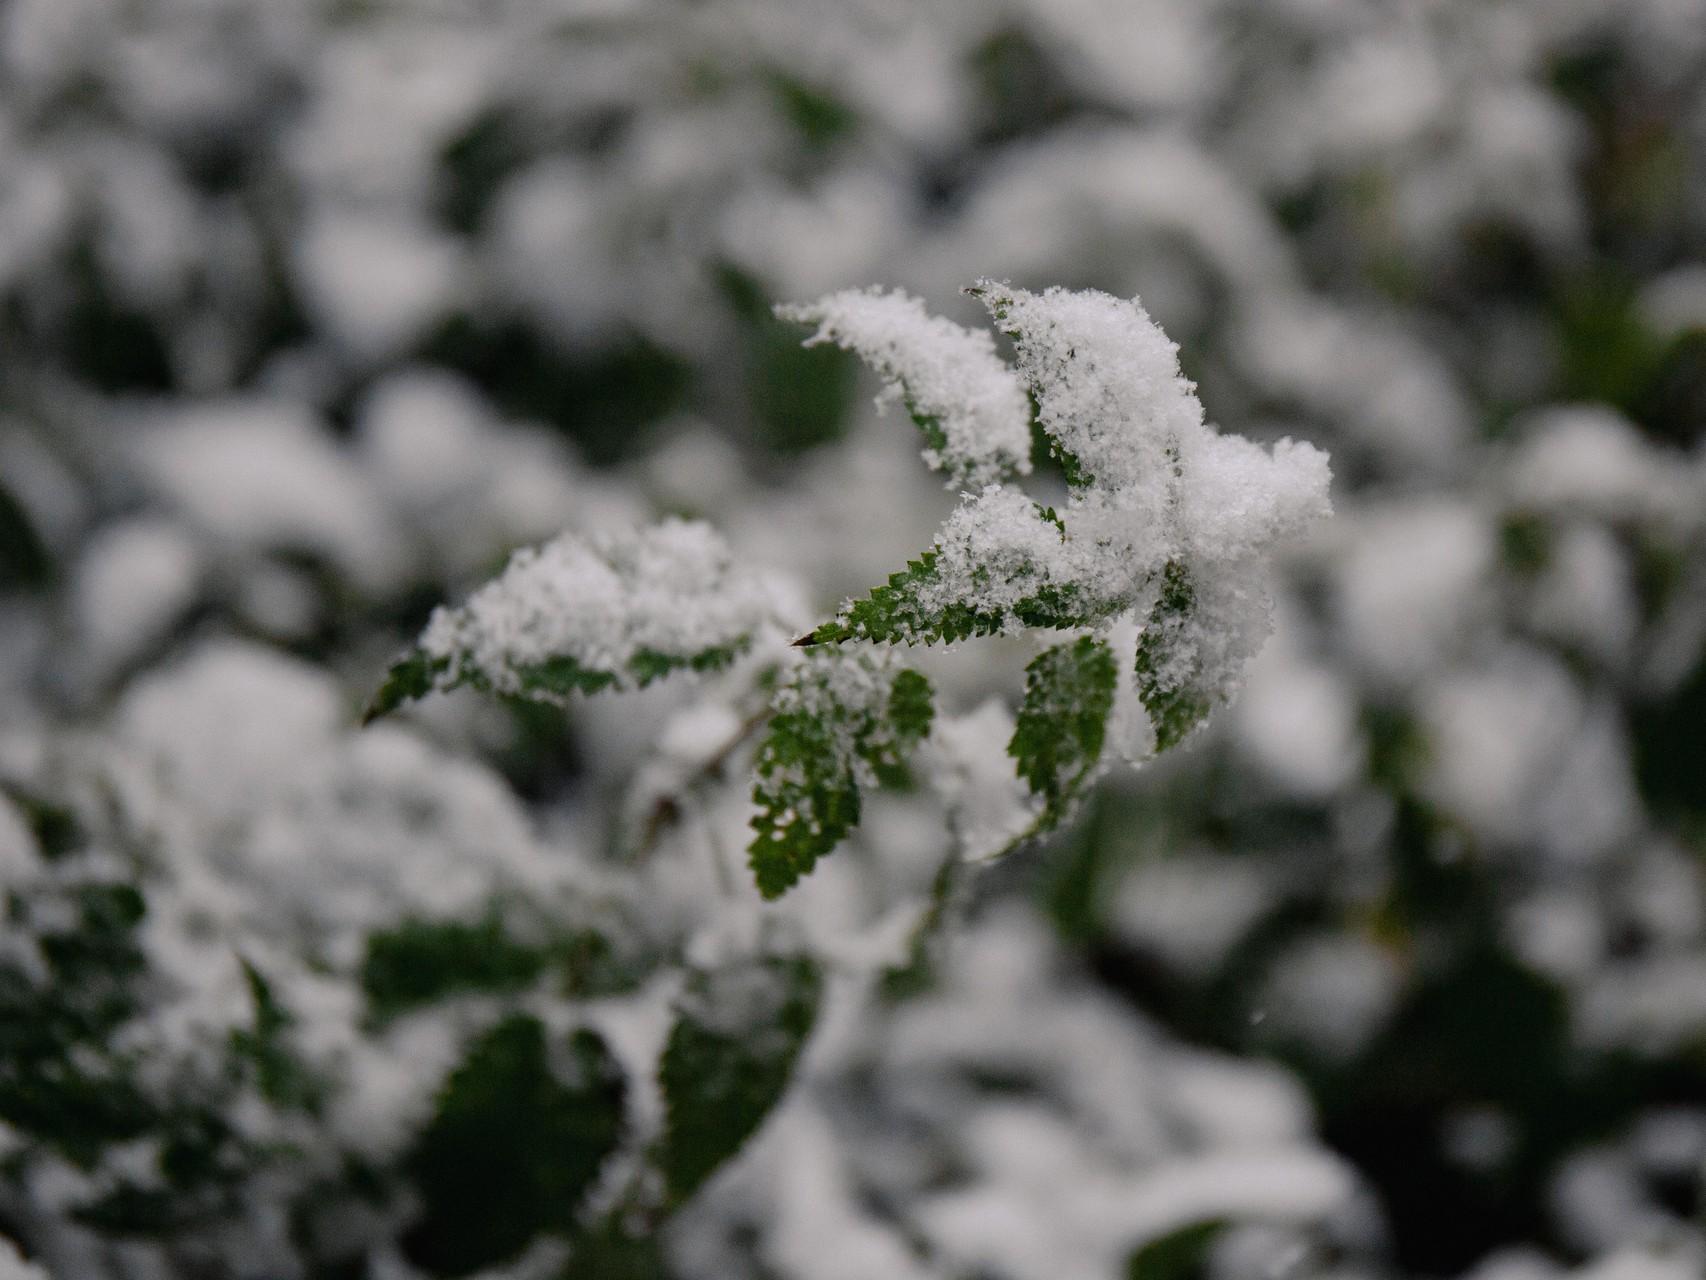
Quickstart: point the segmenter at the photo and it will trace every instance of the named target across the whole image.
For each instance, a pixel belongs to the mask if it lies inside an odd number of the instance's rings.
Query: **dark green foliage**
[[[26,511],[4,486],[0,484],[0,590],[17,587],[37,587],[45,584],[52,575],[51,559]]]
[[[447,226],[465,234],[477,231],[505,182],[528,163],[535,148],[523,121],[514,109],[496,105],[481,112],[441,148],[438,213]]]
[[[629,670],[641,688],[645,687],[654,681],[679,670],[688,670],[698,673],[707,673],[727,668],[748,647],[744,644],[719,646],[684,655],[669,654],[647,649],[638,650],[630,661]]]
[[[962,872],[967,865],[956,850],[943,860],[932,880],[927,909],[908,938],[906,960],[884,970],[879,981],[879,990],[887,1000],[904,1001],[929,988],[933,981],[938,952],[947,922],[956,914],[964,895],[960,891],[965,878]]]
[[[928,731],[933,714],[931,686],[923,676],[907,669],[896,674],[885,699],[875,706],[851,706],[837,699],[826,674],[831,664],[847,659],[828,655],[802,668],[796,679],[802,695],[772,718],[760,748],[753,797],[760,810],[751,822],[756,835],[749,846],[749,859],[759,891],[767,898],[778,897],[812,869],[818,859],[833,850],[859,820],[861,807],[859,769],[863,763],[882,784],[899,785],[904,779],[905,759]]]
[[[564,654],[535,663],[517,664],[509,669],[519,686],[511,696],[545,702],[560,702],[577,693],[592,694],[607,691],[626,679],[640,689],[676,671],[711,672],[725,668],[746,650],[747,641],[685,654],[669,654],[647,649],[637,650],[624,673],[591,668]],[[415,648],[394,663],[363,716],[364,725],[430,693],[467,686],[490,692],[494,689],[489,677],[468,663],[435,656]]]
[[[1053,828],[1066,815],[1095,770],[1102,752],[1118,679],[1117,663],[1107,642],[1088,636],[1046,650],[1028,665],[1026,691],[1008,751],[1016,759],[1019,774],[1046,803],[1036,825],[1039,831]]]
[[[906,781],[905,769],[906,757],[917,743],[927,735],[934,716],[933,690],[927,678],[912,669],[902,669],[894,678],[885,713],[886,731],[865,754],[884,786],[903,786]]]
[[[1195,592],[1188,571],[1175,560],[1165,566],[1161,591],[1139,639],[1136,662],[1138,692],[1155,729],[1157,751],[1165,751],[1178,744],[1206,719],[1212,708],[1212,696],[1192,683],[1189,677],[1181,679],[1171,658],[1180,640],[1180,629],[1190,622],[1195,606]]]
[[[647,428],[685,404],[692,389],[693,371],[682,357],[635,334],[619,335],[597,352],[573,352],[533,325],[519,319],[461,314],[452,318],[425,342],[421,354],[425,360],[457,371],[490,393],[506,416],[549,424],[571,439],[594,465],[607,465],[634,456],[650,442]]]
[[[70,289],[69,305],[57,316],[56,332],[30,335],[58,345],[63,361],[91,385],[108,392],[157,392],[172,389],[176,380],[166,330],[159,318],[140,310],[118,296],[110,286],[99,259],[99,251],[91,236],[79,236],[63,269],[63,279]]]
[[[948,439],[938,417],[922,412],[915,407],[909,398],[906,403],[908,414],[923,436],[928,448],[939,453],[948,448]]]
[[[1701,751],[1702,730],[1706,723],[1706,654],[1690,674],[1668,697],[1637,708],[1633,722],[1636,777],[1645,798],[1659,812],[1682,815],[1702,832],[1701,843],[1706,846],[1706,768],[1702,768]]]
[[[1553,531],[1544,517],[1528,512],[1516,511],[1507,514],[1500,525],[1500,543],[1505,565],[1516,573],[1526,576],[1536,575],[1548,565],[1552,554]]]
[[[367,724],[394,711],[406,703],[420,699],[432,692],[440,675],[448,669],[448,661],[415,649],[400,658],[390,667],[384,680],[363,713],[362,724]]]
[[[807,148],[812,151],[824,151],[851,134],[859,123],[859,116],[853,109],[824,91],[780,70],[770,73],[770,83],[787,119],[793,124]]]
[[[799,342],[798,326],[774,316],[770,291],[748,273],[724,263],[715,270],[715,281],[741,329],[745,394],[763,446],[778,454],[794,454],[838,439],[844,434],[859,372],[858,358],[830,344],[806,347]]]
[[[996,635],[1015,619],[1027,627],[1056,630],[1094,624],[1118,611],[1119,602],[1098,600],[1076,584],[1046,584],[1013,605],[1010,612],[980,608],[964,599],[938,607],[926,607],[921,595],[939,582],[937,550],[931,549],[888,578],[887,583],[872,590],[868,596],[849,603],[835,620],[816,627],[801,643],[820,644],[859,640],[879,643],[932,644]],[[1058,526],[1059,520],[1051,508],[1039,508],[1039,512]]]
[[[162,1238],[210,1224],[236,1207],[235,1181],[258,1155],[252,1146],[242,1141],[223,1117],[207,1106],[189,1106],[157,1115],[150,1130],[159,1135],[158,1178],[141,1185],[125,1180],[76,1210],[74,1216],[83,1224],[110,1236]]]
[[[759,892],[766,898],[778,898],[813,868],[818,859],[832,851],[859,821],[861,810],[860,791],[850,771],[803,785],[777,785],[760,778],[754,789],[754,799],[762,811],[752,819],[756,835],[749,847],[749,860]],[[807,736],[784,727],[780,735],[772,734],[777,759],[785,755],[812,762],[827,760],[827,753]]]
[[[630,1234],[613,1222],[576,1236],[569,1264],[559,1275],[557,1280],[674,1280],[675,1274],[669,1266],[662,1243],[656,1233],[642,1235]]]
[[[1140,1247],[1130,1257],[1127,1267],[1127,1280],[1190,1280],[1202,1274],[1207,1252],[1226,1225],[1222,1221],[1208,1221],[1179,1228]]]
[[[574,1229],[581,1202],[621,1137],[626,1085],[605,1043],[593,1031],[578,1030],[562,1048],[560,1067],[544,1026],[532,1016],[512,1015],[479,1038],[440,1092],[434,1117],[406,1159],[406,1169],[422,1200],[422,1215],[403,1238],[403,1251],[413,1264],[439,1275],[460,1275],[515,1257],[541,1232],[567,1235]]]
[[[666,1124],[655,1157],[673,1205],[687,1199],[749,1139],[782,1096],[817,1015],[823,977],[815,961],[805,956],[775,956],[691,976],[660,1064],[659,1077],[666,1107]]]
[[[369,937],[360,980],[374,1018],[384,1020],[457,991],[501,991],[527,986],[544,970],[546,958],[543,951],[511,941],[498,918],[488,917],[476,923],[409,920],[390,930]]]
[[[575,693],[599,693],[611,687],[617,682],[617,676],[611,672],[587,668],[570,656],[556,656],[535,664],[518,666],[512,669],[522,684],[518,696],[548,699],[562,698]],[[483,684],[484,680],[464,666],[457,683]]]
[[[614,922],[607,922],[601,914],[601,928],[579,927],[554,940],[547,950],[547,962],[561,992],[566,996],[595,998],[630,991],[643,979],[649,969],[647,963],[636,954],[633,944],[621,945],[612,937],[633,937],[639,926],[631,921],[625,922],[626,928],[618,933]],[[603,922],[611,925],[611,932],[604,931]]]
[[[85,838],[76,817],[69,808],[33,791],[19,786],[0,784],[0,793],[16,808],[33,835],[40,855],[48,861],[54,861],[75,849]]]
[[[247,1063],[252,1071],[256,1087],[263,1097],[279,1107],[313,1109],[322,1095],[322,1087],[297,1058],[288,1041],[288,1035],[293,1019],[274,996],[264,976],[250,961],[239,957],[254,1007],[253,1028],[232,1030],[231,1045],[236,1058]]]
[[[98,880],[45,888],[27,898],[7,895],[8,929],[31,930],[38,919],[55,922],[33,930],[46,971],[38,974],[12,960],[0,964],[0,1119],[59,1151],[76,1164],[90,1164],[105,1145],[132,1139],[158,1123],[152,1109],[126,1078],[126,1063],[107,1047],[116,1031],[137,1012],[135,984],[146,966],[136,932],[147,911],[141,892],[128,883]]]
[[[819,644],[858,640],[881,643],[949,641],[996,633],[1001,627],[1001,616],[961,606],[928,614],[919,598],[922,590],[937,583],[937,552],[931,549],[889,577],[886,584],[873,589],[868,596],[848,604],[836,620],[820,625],[805,638],[805,643]]]

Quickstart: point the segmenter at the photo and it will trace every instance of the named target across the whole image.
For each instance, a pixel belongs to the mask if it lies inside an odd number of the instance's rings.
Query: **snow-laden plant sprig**
[[[963,495],[930,547],[884,583],[788,644],[786,586],[736,558],[708,525],[672,520],[642,532],[568,537],[525,553],[460,608],[438,610],[415,649],[394,665],[369,714],[457,685],[559,703],[576,693],[636,689],[677,671],[717,672],[736,664],[768,702],[767,713],[742,722],[763,736],[756,747],[750,863],[763,896],[780,896],[857,825],[864,788],[905,779],[913,750],[928,739],[934,747],[924,780],[936,783],[951,811],[966,802],[977,766],[961,758],[987,735],[952,732],[953,718],[937,715],[929,681],[898,662],[899,647],[1032,632],[1072,632],[1032,660],[1005,752],[1012,760],[1004,821],[959,818],[954,827],[984,832],[978,853],[999,852],[1060,824],[1113,757],[1138,760],[1181,743],[1233,694],[1270,628],[1270,561],[1275,546],[1329,513],[1327,456],[1310,445],[1282,439],[1271,449],[1211,429],[1171,342],[1137,301],[1054,288],[1036,294],[986,280],[972,288],[1014,348],[1013,365],[1000,358],[993,337],[930,315],[904,293],[851,289],[777,314],[817,327],[807,343],[835,342],[870,363],[924,434],[924,460]],[[1029,471],[1034,418],[1068,484],[1065,503],[1046,507],[1015,483]]]

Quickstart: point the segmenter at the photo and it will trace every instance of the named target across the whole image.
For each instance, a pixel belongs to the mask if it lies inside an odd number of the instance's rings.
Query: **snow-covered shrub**
[[[491,1262],[488,1276],[798,1277],[1103,1275],[1230,1280],[1693,1278],[1702,1271],[1703,641],[1706,26],[1697,0],[1438,0],[1423,6],[1343,0],[741,0],[352,5],[336,0],[11,0],[0,9],[0,827],[9,928],[0,1149],[0,1276],[390,1280]],[[959,290],[981,275],[1142,296],[1211,417],[1267,447],[1287,435],[1332,452],[1336,517],[1273,558],[1236,540],[1271,517],[1234,503],[1133,521],[1147,491],[1031,440],[1030,361]],[[661,537],[743,605],[697,673],[669,616],[608,614],[542,702],[500,678],[354,730],[388,658],[534,546],[536,586],[572,562],[622,598],[634,551]],[[836,851],[767,903],[742,865],[759,782],[778,822],[801,795],[800,756],[817,760]],[[660,1089],[737,1042],[764,1048],[695,1114]],[[1213,700],[1243,667],[1238,697],[1140,771],[1102,767]],[[673,1104],[686,1133],[746,1135],[740,1155],[702,1182],[664,1133]],[[918,425],[929,471],[869,405],[860,360]],[[1091,623],[1056,632],[1035,587],[1044,569]],[[999,625],[967,602],[985,552],[1004,576]],[[900,630],[952,619],[968,639],[906,647]],[[1194,647],[1185,614],[1251,620]],[[966,864],[1075,809],[987,870]],[[1102,537],[1133,555],[1112,577],[1088,550]],[[1181,427],[1232,465],[1241,446]]]

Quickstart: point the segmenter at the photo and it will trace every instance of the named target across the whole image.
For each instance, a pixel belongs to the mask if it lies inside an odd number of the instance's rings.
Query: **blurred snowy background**
[[[1701,1280],[1706,1265],[1706,6],[1697,0],[391,0],[0,0],[0,1276],[85,1280],[399,1280],[442,1275],[738,1280]],[[645,1075],[676,963],[729,902],[700,846],[741,827],[739,802],[680,826],[640,863],[623,855],[622,816],[703,739],[687,688],[560,713],[451,697],[361,733],[354,716],[400,643],[524,543],[676,511],[712,519],[744,554],[800,574],[828,609],[923,547],[950,500],[918,465],[910,426],[872,411],[872,383],[768,308],[846,285],[895,284],[970,322],[959,288],[979,275],[1138,294],[1175,340],[1213,420],[1259,439],[1291,434],[1332,451],[1338,518],[1290,557],[1279,628],[1239,702],[1187,750],[1105,790],[1075,832],[986,874],[930,981],[874,1001],[834,986],[798,1083],[757,1141],[654,1239],[567,1251],[564,1188],[593,1182],[606,1147],[595,1099],[625,1094],[633,1133],[656,1121]],[[862,834],[780,909],[850,967],[920,901],[946,847],[937,817],[905,794],[871,806]],[[1016,686],[1022,657],[997,646],[931,673],[959,707]]]

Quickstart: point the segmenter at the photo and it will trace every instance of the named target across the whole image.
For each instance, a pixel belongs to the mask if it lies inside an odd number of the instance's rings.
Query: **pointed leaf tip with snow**
[[[819,326],[806,345],[833,343],[858,355],[888,383],[886,397],[900,400],[925,437],[924,459],[931,469],[946,472],[948,487],[976,489],[1030,472],[1030,406],[1019,379],[997,354],[990,333],[966,328],[927,312],[922,301],[903,292],[872,288],[838,291],[809,304],[779,306],[775,312],[785,319]]]

